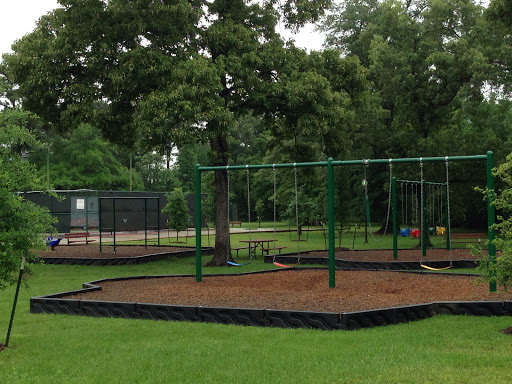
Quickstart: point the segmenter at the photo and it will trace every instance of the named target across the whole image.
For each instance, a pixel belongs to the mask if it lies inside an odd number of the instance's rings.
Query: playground
[[[415,306],[427,305],[429,317],[438,313],[499,315],[510,314],[510,293],[498,292],[494,282],[488,286],[476,285],[476,276],[432,273],[451,269],[476,267],[478,258],[487,257],[491,264],[495,259],[492,194],[487,195],[488,234],[476,233],[452,234],[451,215],[449,162],[486,160],[487,188],[493,190],[492,166],[494,157],[490,151],[488,155],[405,159],[387,159],[312,163],[219,167],[196,167],[195,275],[187,278],[175,276],[151,278],[112,279],[87,283],[84,291],[31,299],[32,312],[47,312],[70,313],[83,315],[160,318],[159,309],[152,308],[142,312],[136,303],[163,305],[174,314],[163,316],[170,320],[209,321],[202,308],[207,307],[219,312],[211,321],[224,323],[330,329],[346,329],[391,324],[423,318],[423,314],[417,313]],[[226,263],[239,269],[237,276],[202,276],[205,253],[201,206],[201,171],[225,172],[227,177],[227,204],[226,227],[232,244],[235,240],[230,233],[233,221],[229,213],[229,170],[246,170],[248,223],[251,227],[250,168],[257,169],[271,168],[273,177],[273,230],[264,236],[240,228],[238,241],[242,246],[231,246]],[[352,248],[341,246],[342,230],[339,234],[339,246],[335,247],[334,165],[363,165],[363,175],[365,244],[370,234],[374,244],[384,241],[388,228],[387,248],[354,250],[358,224],[354,228]],[[301,249],[299,206],[298,171],[300,167],[327,167],[327,206],[328,226],[322,230],[326,250],[316,250],[309,245]],[[278,236],[276,214],[277,168],[291,168],[293,172],[294,208],[297,238],[284,241],[282,232]],[[371,164],[386,164],[389,168],[386,223],[382,234],[372,229],[368,179]],[[297,322],[292,318],[300,312],[308,312],[310,317],[322,317],[321,313],[333,311],[340,320],[346,313],[361,312],[359,316],[368,318],[356,326],[334,320]],[[393,163],[419,164],[420,178],[416,181],[397,179],[393,173]],[[442,163],[444,182],[429,182],[424,179],[424,165],[430,163]],[[272,271],[246,274],[243,267],[253,263],[259,251],[264,262],[278,268]],[[98,247],[87,245],[78,247],[63,247],[63,251],[77,254],[94,259]],[[102,246],[102,221],[100,217],[99,253],[107,249],[116,254],[116,225],[107,226],[113,233],[113,246]],[[267,309],[291,311],[290,319],[275,323]],[[240,308],[264,311],[247,323]],[[399,204],[403,224],[412,216],[417,227],[401,228],[398,224]],[[148,248],[148,231],[144,227],[144,247],[131,247],[138,252],[152,253]],[[373,317],[372,310],[383,310],[391,313],[385,322]],[[190,316],[177,316],[172,308],[183,311],[182,306],[196,308]],[[466,245],[476,243],[477,253],[465,248],[453,248],[459,243]],[[309,265],[328,265],[328,270],[302,270]],[[234,249],[238,260],[239,251],[246,252],[248,261],[233,260]],[[115,224],[115,199],[111,199],[111,219]],[[118,309],[121,303],[135,303],[135,308]],[[158,232],[155,252],[160,252],[161,238]],[[291,249],[291,241],[296,243],[296,252],[280,253]],[[236,312],[227,316],[219,313],[227,310]],[[397,183],[401,183],[401,198],[399,199]],[[406,307],[405,314],[395,308]],[[410,245],[406,248],[400,247],[405,241]],[[443,244],[435,249],[432,243]],[[451,302],[448,308],[440,303]],[[210,247],[210,232],[206,237]],[[111,303],[103,308],[103,302]]]

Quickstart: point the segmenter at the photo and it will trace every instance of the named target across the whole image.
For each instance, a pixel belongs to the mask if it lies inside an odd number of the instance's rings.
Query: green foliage
[[[258,226],[261,227],[261,222],[263,218],[264,209],[264,205],[263,200],[259,199],[258,199],[255,206],[255,210],[259,224]]]
[[[80,124],[71,134],[69,139],[61,138],[53,142],[50,149],[50,174],[51,184],[58,189],[81,189],[85,188],[103,190],[129,190],[130,182],[129,170],[120,163],[117,148],[103,138],[99,129],[87,124]],[[46,174],[46,162],[47,148],[41,147],[31,160],[38,166],[42,174]],[[133,190],[143,190],[143,184],[139,174],[134,171],[133,184]]]
[[[356,55],[368,70],[368,78],[372,81],[382,108],[388,114],[370,131],[360,136],[363,146],[370,146],[371,150],[368,157],[406,157],[449,152],[456,155],[459,148],[437,138],[449,129],[452,118],[463,105],[478,105],[485,97],[485,82],[491,80],[493,56],[487,47],[501,42],[489,40],[487,30],[492,28],[488,26],[484,17],[484,8],[471,0],[454,0],[446,1],[428,0],[424,2],[400,1],[350,0],[338,4],[330,15],[324,20],[322,29],[328,33],[327,45],[341,49],[347,54]],[[460,128],[450,132],[452,139],[458,143],[464,140],[465,131]],[[435,140],[435,146],[429,143]],[[368,134],[373,137],[369,141]]]
[[[498,221],[495,226],[496,232],[495,246],[498,251],[496,259],[496,263],[490,263],[487,257],[482,256],[479,268],[484,278],[489,281],[495,281],[506,290],[512,286],[512,153],[507,156],[506,162],[497,167],[494,171],[494,174],[502,185],[495,193],[494,203],[498,214],[497,217]],[[487,195],[487,190],[483,192]]]
[[[208,157],[208,146],[202,144],[194,145],[189,143],[178,148],[179,151],[176,162],[174,165],[174,170],[184,192],[190,194],[195,193],[195,164],[207,165],[211,163]]]
[[[151,191],[162,192],[171,190],[180,184],[175,172],[171,169],[165,166],[162,156],[156,153],[145,153],[147,154],[140,155],[136,157],[136,168],[138,173],[142,179],[145,191]]]
[[[186,202],[182,189],[180,187],[176,187],[172,192],[167,194],[167,202],[166,206],[162,210],[163,214],[167,215],[168,219],[168,224],[169,228],[174,229],[177,233],[178,238],[178,232],[188,228],[190,221],[189,209]]]
[[[297,198],[290,199],[285,209],[282,214],[282,217],[288,221],[289,225],[297,230],[300,237],[303,225],[312,225],[318,222],[320,217],[322,217],[323,212],[320,212],[322,206],[319,202],[319,196],[309,196],[302,189],[297,192]]]
[[[45,247],[45,233],[51,232],[54,219],[49,215],[47,210],[23,199],[23,195],[18,193],[26,190],[43,189],[40,180],[34,176],[36,171],[34,167],[20,158],[19,150],[35,143],[35,139],[23,124],[30,119],[31,115],[21,110],[13,109],[0,111],[0,290],[15,282],[15,274],[18,268],[22,256],[26,255],[30,258],[34,249]]]
[[[216,206],[214,186],[214,175],[212,172],[202,173],[201,182],[201,190],[203,194],[201,204],[202,210],[202,214],[206,222],[209,227],[216,227]],[[206,194],[206,196],[203,195]]]

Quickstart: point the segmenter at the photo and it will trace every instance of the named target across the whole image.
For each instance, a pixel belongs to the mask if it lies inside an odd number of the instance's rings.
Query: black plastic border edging
[[[178,321],[204,322],[268,327],[317,329],[326,330],[351,330],[396,324],[427,318],[440,314],[487,316],[512,316],[512,301],[438,302],[354,312],[334,313],[327,312],[293,311],[274,309],[264,309],[171,305],[144,303],[131,303],[66,299],[66,296],[103,289],[96,284],[101,282],[134,279],[178,277],[190,277],[194,275],[164,275],[160,276],[139,276],[98,280],[82,284],[84,289],[30,298],[30,313],[42,313],[76,315],[98,317],[110,317],[132,319],[142,319]],[[238,275],[245,275],[259,273],[277,273],[282,271],[301,270],[298,268],[243,273]],[[217,274],[205,276],[231,276],[234,274]]]
[[[422,268],[419,261],[364,261],[352,260],[336,259],[335,264],[336,268],[343,269],[379,270],[400,271],[413,270],[417,270]],[[296,253],[290,253],[278,255],[264,255],[264,262],[269,263],[278,262],[284,264],[295,264],[299,262],[299,258]],[[307,257],[308,252],[304,252],[300,257],[300,264],[313,265],[323,265],[328,266],[329,261],[328,257]],[[468,269],[477,267],[477,261],[473,260],[453,260],[452,263],[453,268],[463,268]],[[428,265],[434,268],[442,268],[447,266],[448,261],[437,261],[428,261]]]
[[[147,263],[164,259],[171,257],[188,257],[195,256],[195,248],[191,250],[158,253],[146,255],[131,257],[98,258],[86,258],[64,257],[47,257],[39,258],[38,260],[46,264],[72,265],[95,266],[103,266],[126,265]],[[207,256],[213,254],[214,248],[202,248],[202,255]]]

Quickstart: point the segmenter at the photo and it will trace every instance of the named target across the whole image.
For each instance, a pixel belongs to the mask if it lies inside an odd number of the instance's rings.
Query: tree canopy
[[[50,172],[50,182],[54,189],[79,189],[83,188],[105,190],[130,190],[130,177],[129,170],[121,164],[116,147],[104,140],[99,130],[87,124],[81,124],[69,134],[69,139],[58,137],[48,144],[41,146],[31,154],[30,161],[37,165],[42,174],[46,174],[46,166],[47,156],[49,156]],[[133,181],[132,190],[140,190],[144,189],[140,173],[133,171],[132,176]]]
[[[264,116],[267,124],[277,132],[307,131],[322,137],[351,118],[352,99],[364,90],[366,80],[354,59],[327,52],[309,55],[284,42],[275,31],[278,20],[282,16],[287,26],[297,29],[307,22],[318,20],[331,1],[273,0],[260,1],[226,0],[203,1],[193,0],[167,0],[158,2],[147,0],[60,0],[62,7],[41,18],[35,30],[13,45],[14,53],[5,57],[9,74],[19,86],[25,107],[62,130],[88,121],[101,128],[107,137],[125,145],[138,145],[155,149],[192,142],[209,143],[214,164],[225,165],[230,161],[228,139],[230,130],[234,128],[241,117],[252,111]],[[227,181],[225,172],[217,172],[215,177],[217,213],[216,251],[212,264],[224,264],[229,256],[229,229],[225,210]],[[341,140],[346,137],[339,128],[336,133]],[[337,142],[323,140],[325,145]]]
[[[368,0],[350,0],[339,4],[323,23],[323,29],[328,33],[327,44],[341,49],[348,54],[356,55],[369,71],[369,76],[381,101],[382,108],[388,113],[383,126],[387,136],[385,143],[379,143],[385,148],[374,148],[378,152],[385,152],[389,155],[406,156],[419,153],[425,155],[439,151],[438,142],[435,147],[429,145],[429,139],[434,138],[450,124],[454,112],[464,104],[472,103],[476,105],[484,100],[485,82],[490,76],[491,65],[485,46],[487,24],[484,17],[484,8],[471,0],[384,1]]]

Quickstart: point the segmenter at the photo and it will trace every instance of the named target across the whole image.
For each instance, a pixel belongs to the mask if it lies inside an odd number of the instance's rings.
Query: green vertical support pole
[[[89,232],[88,219],[88,195],[89,191],[87,189],[85,196],[85,206],[86,222],[86,226],[85,231],[88,232]]]
[[[115,210],[116,212],[115,205],[116,199],[114,195],[112,202],[113,221],[113,249],[114,255],[116,252],[116,217]]]
[[[370,209],[369,199],[368,195],[367,186],[365,186],[365,196],[364,194],[365,202],[365,209],[364,207],[365,214],[365,244],[368,243],[368,226],[371,226]],[[366,179],[365,182],[367,183]]]
[[[449,222],[450,219],[449,214],[449,193],[448,188],[449,190],[449,185],[447,182],[446,186],[445,197],[445,213],[446,219],[445,226],[446,244],[446,248],[447,250],[451,250],[451,241],[450,230],[451,226]]]
[[[421,184],[422,214],[421,212],[422,220],[421,227],[422,245],[422,256],[426,256],[427,244],[427,232],[428,230],[426,224],[427,223],[426,216],[426,192],[424,186],[424,182],[422,179]]]
[[[199,164],[196,164],[195,169],[195,221],[196,243],[196,282],[201,282],[202,278],[201,237],[201,174],[199,168]]]
[[[100,255],[102,252],[102,213],[101,215],[102,207],[102,200],[100,196],[98,196],[98,206],[99,204],[98,213],[98,221],[99,239],[99,245]]]
[[[157,226],[158,236],[157,234],[158,242],[158,247],[160,247],[160,196],[157,201]]]
[[[495,226],[494,228],[495,220],[495,206],[494,201],[495,197],[493,167],[494,169],[494,155],[492,151],[487,151],[487,197],[488,219],[488,236],[489,246],[488,244],[489,262],[491,264],[496,264],[496,247],[494,242],[495,240]],[[494,275],[494,279],[490,283],[490,292],[496,292],[497,288],[496,280]]]
[[[392,180],[392,214],[393,236],[393,257],[395,260],[398,259],[397,252],[397,241],[398,237],[397,230],[397,207],[396,184],[396,177],[393,177]]]
[[[148,199],[144,198],[144,225],[145,243],[145,249],[147,249],[147,200]]]
[[[332,163],[333,159],[329,157],[327,166],[328,182],[328,226],[329,246],[328,250],[329,262],[329,287],[334,289],[335,285],[335,231],[334,188],[334,167]]]

